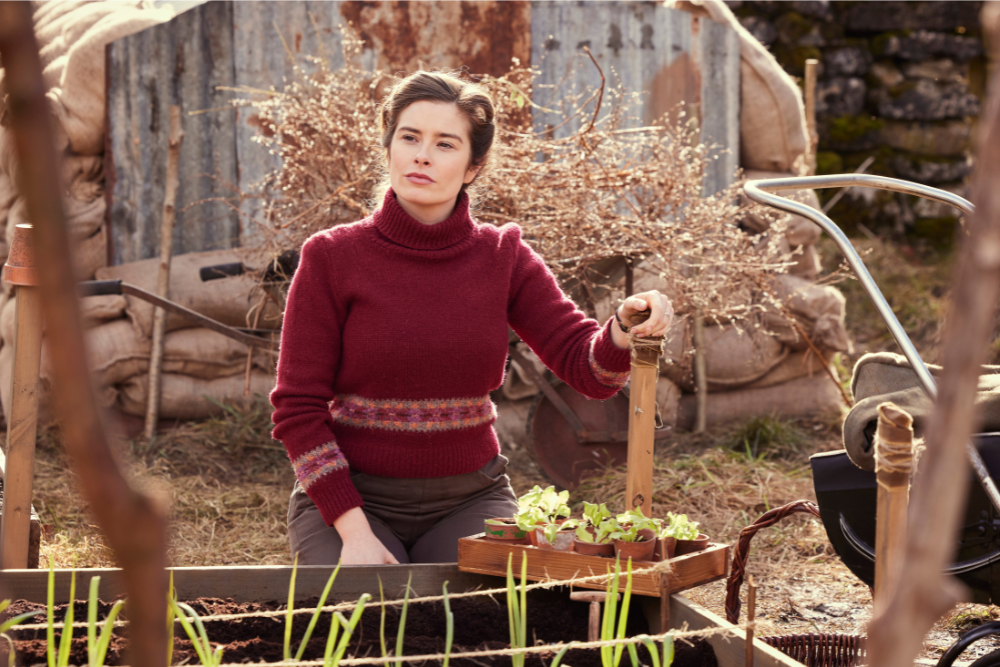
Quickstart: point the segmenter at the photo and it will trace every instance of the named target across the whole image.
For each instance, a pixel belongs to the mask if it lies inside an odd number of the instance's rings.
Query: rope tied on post
[[[631,353],[631,364],[634,366],[659,369],[659,358],[664,351],[665,337],[638,337],[631,331],[628,336]]]
[[[878,405],[878,421],[875,446],[875,473],[886,473],[878,475],[879,485],[899,486],[890,482],[889,475],[898,475],[908,480],[913,467],[914,442],[913,419],[909,414],[891,402]]]

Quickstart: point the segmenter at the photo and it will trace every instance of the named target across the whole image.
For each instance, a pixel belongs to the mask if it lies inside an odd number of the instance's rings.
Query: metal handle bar
[[[861,186],[888,190],[921,197],[951,205],[967,215],[974,213],[974,205],[962,197],[949,192],[904,180],[866,174],[846,174],[772,179],[747,181],[743,190],[751,200],[809,219],[815,223],[835,241],[910,364],[927,395],[933,400],[938,396],[936,382],[855,249],[843,231],[825,214],[803,203],[773,194],[773,191]],[[969,458],[976,475],[997,511],[1000,512],[1000,493],[975,447],[970,442],[966,445]]]

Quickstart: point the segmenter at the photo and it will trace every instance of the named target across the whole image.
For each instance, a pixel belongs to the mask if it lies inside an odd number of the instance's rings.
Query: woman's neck
[[[408,201],[396,195],[396,201],[404,211],[414,219],[425,225],[435,225],[449,218],[454,211],[457,200],[457,197],[449,201],[437,204],[423,205]]]

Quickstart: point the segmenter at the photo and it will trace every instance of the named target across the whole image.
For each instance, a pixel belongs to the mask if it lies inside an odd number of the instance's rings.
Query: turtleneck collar
[[[431,225],[425,225],[408,214],[399,204],[391,187],[385,195],[381,208],[374,213],[373,217],[376,228],[389,240],[399,245],[415,250],[440,250],[453,245],[469,237],[475,227],[469,213],[469,197],[464,191],[459,195],[454,210],[450,216],[441,222]]]

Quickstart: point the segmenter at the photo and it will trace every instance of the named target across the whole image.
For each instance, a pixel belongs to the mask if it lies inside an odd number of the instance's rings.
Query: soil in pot
[[[257,617],[230,621],[208,621],[206,627],[210,641],[224,646],[223,663],[279,662],[283,654],[284,618]],[[509,630],[506,604],[502,595],[495,598],[481,597],[453,599],[450,603],[455,620],[453,652],[493,650],[509,648]],[[533,642],[586,641],[588,634],[589,604],[569,601],[566,590],[533,590],[528,592],[528,636]],[[444,649],[445,621],[443,606],[440,602],[410,605],[407,618],[403,652],[408,655],[441,653]],[[376,607],[365,611],[352,639],[347,657],[381,656],[379,635],[380,610]],[[15,630],[9,632],[14,635],[17,665],[33,665],[46,663],[45,630]],[[280,603],[235,603],[230,600],[200,598],[188,603],[201,615],[260,612],[283,609]],[[710,646],[702,640],[694,638],[692,646],[686,640],[675,642],[675,667],[717,667],[718,663]],[[329,614],[323,614],[302,659],[309,660],[322,659],[329,627]],[[192,645],[178,624],[172,664],[199,664]],[[579,667],[601,667],[599,650],[577,650],[567,652],[564,663]],[[511,667],[510,658],[505,655],[479,658],[451,660],[454,667]],[[75,628],[69,663],[87,665],[86,628]],[[108,653],[106,665],[121,665],[127,641],[121,632],[126,628],[117,628]],[[390,606],[387,610],[385,631],[389,651],[393,653],[400,608]],[[627,632],[630,636],[650,631],[635,603],[628,619]],[[292,645],[294,651],[309,622],[310,614],[296,615]],[[2,617],[45,608],[38,604],[16,600]],[[554,656],[533,654],[526,659],[526,667],[546,667]],[[77,620],[86,619],[86,601],[77,601],[73,609]],[[644,646],[639,645],[639,658],[644,665],[652,664]],[[317,599],[299,602],[298,608],[316,607]],[[112,605],[101,602],[99,618],[104,618]],[[65,604],[56,607],[56,619],[65,618]],[[1,656],[6,660],[6,642],[2,642]],[[622,664],[630,664],[626,655]]]

